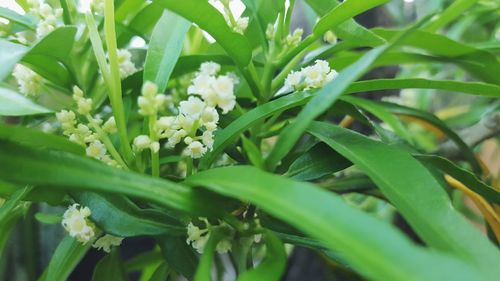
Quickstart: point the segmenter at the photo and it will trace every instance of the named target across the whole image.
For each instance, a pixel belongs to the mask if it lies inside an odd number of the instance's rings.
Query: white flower
[[[215,82],[215,77],[213,76],[208,75],[202,72],[201,72],[192,80],[192,84],[188,87],[188,94],[196,94],[201,96],[205,100],[216,95],[216,94],[213,89],[212,86]]]
[[[90,5],[91,11],[92,11],[97,14],[101,14],[100,15],[104,14],[104,0],[92,0],[90,1]]]
[[[209,149],[211,150],[213,146],[214,141],[213,136],[213,132],[208,130],[204,132],[201,139],[202,139],[203,144]]]
[[[116,123],[114,116],[111,116],[103,125],[103,130],[108,133],[115,133],[117,132],[117,128]]]
[[[95,243],[91,246],[98,249],[98,250],[102,250],[101,249],[107,253],[110,253],[112,245],[113,246],[120,246],[124,238],[118,237],[111,235],[107,234],[95,241]]]
[[[78,86],[74,86],[73,89],[73,96],[72,96],[75,101],[77,105],[77,109],[78,113],[82,115],[86,115],[89,114],[92,108],[92,99],[88,98],[84,98],[84,96],[83,92]]]
[[[333,31],[329,30],[324,34],[323,39],[325,42],[333,45],[334,44],[337,42],[337,37]]]
[[[185,150],[188,155],[194,159],[197,159],[201,157],[206,153],[207,149],[201,142],[197,141],[193,141],[187,146],[186,150]]]
[[[57,18],[62,16],[63,10],[59,8],[58,9],[54,9],[43,1],[29,1],[30,7],[30,13],[34,15],[39,19],[36,30],[37,38],[40,38],[46,35],[55,29],[58,25]]]
[[[78,241],[83,243],[87,243],[93,238],[95,234],[94,229],[94,225],[88,218],[91,214],[90,208],[86,207],[82,207],[78,204],[73,204],[66,210],[63,216],[62,225],[68,233]]]
[[[292,89],[294,89],[298,88],[301,83],[303,78],[302,76],[302,72],[298,71],[292,71],[287,77],[285,81],[285,87]]]
[[[150,147],[151,143],[151,139],[146,135],[140,135],[136,137],[133,142],[133,147],[135,151],[139,152]]]
[[[231,77],[227,76],[219,76],[214,82],[212,86],[217,95],[222,96],[233,96],[234,94],[234,81]]]
[[[65,135],[70,135],[74,129],[74,128],[76,124],[76,116],[74,112],[72,111],[63,110],[55,114],[57,119],[61,124],[61,126]]]
[[[200,65],[200,73],[204,75],[211,76],[216,75],[220,70],[221,66],[218,64],[214,62],[205,62]]]
[[[219,115],[215,108],[207,106],[201,115],[201,119],[203,122],[204,123],[217,123],[219,119]]]
[[[232,244],[230,240],[226,239],[222,239],[217,245],[216,247],[216,251],[220,254],[222,254],[226,253],[230,251],[232,247]]]
[[[128,50],[124,49],[118,49],[117,52],[117,58],[119,66],[120,73],[120,77],[122,80],[135,73],[137,70],[134,64],[131,60],[132,55],[131,54]]]
[[[87,148],[86,151],[86,155],[90,157],[92,157],[96,159],[101,159],[105,156],[107,151],[105,145],[101,142],[98,140],[94,140],[96,141],[91,142]]]
[[[205,108],[205,103],[200,99],[196,97],[189,97],[187,101],[181,101],[180,103],[179,112],[188,118],[194,120],[199,118],[203,112]]]
[[[210,236],[210,229],[211,225],[206,218],[198,218],[205,223],[206,227],[202,229],[196,226],[191,222],[187,226],[187,236],[186,243],[191,245],[198,253],[202,254],[206,244]],[[232,246],[231,241],[227,237],[221,240],[216,246],[217,252],[221,254],[226,253],[231,250]]]
[[[285,44],[289,47],[294,47],[298,45],[302,39],[303,30],[302,28],[298,28],[294,30],[293,34],[287,36],[285,40]]]
[[[247,29],[249,22],[249,18],[247,17],[240,17],[240,18],[236,20],[236,24],[233,26],[232,27],[233,31],[237,32],[238,33],[243,34],[246,29]]]
[[[94,141],[98,139],[96,135],[92,132],[88,126],[80,123],[73,129],[69,135],[69,140],[79,144],[81,145],[85,145],[85,143],[89,143]]]
[[[158,89],[156,84],[150,81],[146,81],[143,86],[141,91],[141,95],[138,99],[139,113],[144,116],[156,115],[159,108],[163,105],[165,99],[161,98],[157,98]]]
[[[12,74],[15,78],[19,86],[19,91],[25,95],[35,97],[39,95],[41,90],[42,82],[42,77],[30,69],[20,64],[17,64],[14,69]]]
[[[327,61],[321,60],[317,60],[314,65],[308,66],[299,70],[301,71],[292,72],[288,75],[285,81],[285,88],[290,89],[296,90],[300,90],[323,87],[327,83],[333,80],[338,74],[335,70],[331,69]]]

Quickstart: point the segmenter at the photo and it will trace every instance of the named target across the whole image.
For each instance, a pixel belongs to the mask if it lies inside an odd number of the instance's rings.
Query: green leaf
[[[22,60],[26,63],[36,72],[47,79],[57,84],[57,85],[69,87],[75,84],[73,75],[70,68],[70,55],[75,41],[75,37],[77,30],[75,26],[64,26],[56,29],[43,38],[32,47]]]
[[[197,70],[203,62],[212,61],[222,65],[223,66],[227,65],[231,66],[235,65],[233,61],[230,56],[224,55],[188,55],[179,57],[178,61],[172,73],[171,78],[175,78],[180,76]]]
[[[426,31],[431,32],[435,32],[441,28],[446,26],[448,24],[453,21],[457,18],[463,15],[466,10],[478,2],[478,0],[457,0],[450,4],[445,10],[435,17],[435,19],[423,28]]]
[[[0,18],[4,18],[23,26],[24,26],[32,30],[36,30],[36,26],[32,19],[28,17],[21,15],[14,11],[10,9],[2,7],[0,7]]]
[[[264,237],[266,244],[267,250],[265,259],[254,269],[247,271],[240,275],[237,281],[251,281],[255,280],[264,281],[269,281],[280,280],[285,269],[287,258],[284,246],[278,237],[271,232],[266,232]]]
[[[217,245],[223,237],[223,232],[219,229],[214,229],[210,231],[210,236],[203,250],[203,253],[201,257],[200,262],[197,269],[193,281],[210,281],[212,280],[211,276],[213,260],[216,253],[216,249]]]
[[[285,175],[296,180],[307,181],[313,180],[329,175],[342,170],[352,165],[352,163],[341,155],[335,152],[325,145],[321,143],[317,144],[309,150],[299,156],[290,166]]]
[[[9,89],[0,87],[0,116],[19,116],[30,115],[43,114],[52,112],[52,111],[39,105],[34,103],[33,101],[26,97]]]
[[[197,173],[187,179],[185,183],[194,186],[201,186],[218,193],[252,203],[277,218],[289,223],[310,236],[317,239],[330,249],[339,252],[351,266],[365,277],[372,280],[440,280],[483,280],[481,275],[474,268],[475,264],[469,264],[448,254],[444,255],[434,251],[430,251],[417,246],[392,226],[361,211],[349,206],[338,196],[309,183],[299,182],[264,172],[252,167],[242,166],[232,166],[213,169]],[[489,270],[494,273],[494,266]]]
[[[40,279],[43,281],[66,281],[73,270],[83,257],[89,249],[93,243],[82,244],[73,238],[69,236],[65,236],[56,249],[44,274]]]
[[[169,268],[167,263],[164,262],[160,264],[153,274],[149,280],[150,281],[163,281],[167,280],[168,276],[170,272],[170,268]]]
[[[93,274],[92,281],[111,281],[109,280],[118,281],[124,281],[128,280],[119,255],[119,251],[113,250],[111,253],[102,258],[96,266]]]
[[[186,243],[185,239],[178,237],[163,236],[158,238],[158,241],[162,251],[163,256],[169,265],[176,271],[180,273],[185,276],[188,280],[192,280],[198,266],[199,261],[197,256],[194,252],[190,245]]]
[[[74,196],[77,202],[92,209],[91,219],[105,232],[120,237],[129,237],[145,235],[160,235],[164,234],[175,235],[185,234],[185,227],[177,220],[154,209],[141,209],[126,197],[114,195],[115,196],[104,195],[88,192],[74,194]]]
[[[338,37],[348,41],[367,46],[371,46],[373,47],[385,43],[385,40],[356,22],[354,19],[348,19],[348,20],[340,24],[333,29],[335,33]],[[321,17],[325,16],[329,11],[338,5],[338,1],[309,0],[306,0],[310,7]]]
[[[45,224],[57,224],[61,222],[62,218],[63,217],[59,214],[57,214],[43,213],[39,212],[35,214],[35,219],[39,222]]]
[[[403,115],[414,117],[425,121],[431,124],[436,127],[440,130],[447,136],[460,148],[462,153],[467,160],[473,168],[475,172],[480,173],[482,170],[478,161],[474,153],[468,145],[464,142],[460,136],[459,136],[442,121],[438,118],[432,114],[424,111],[412,108],[390,103],[386,102],[378,102],[376,103],[382,106],[389,111],[395,114]]]
[[[343,22],[354,17],[355,16],[380,5],[387,3],[390,0],[374,0],[370,1],[360,0],[346,0],[332,9],[332,10],[325,14],[316,24],[313,29],[313,34],[317,37],[321,36],[328,30],[337,26]]]
[[[492,264],[500,262],[500,255],[493,245],[461,215],[453,208],[448,196],[429,171],[406,151],[368,138],[355,132],[325,123],[314,122],[309,129],[310,133],[350,160],[370,177],[382,192],[406,219],[423,240],[432,247],[457,255],[480,269],[487,280],[494,280],[499,273]]]
[[[259,168],[263,169],[265,168],[261,153],[259,148],[252,141],[248,139],[243,136],[242,138],[242,142],[244,150],[246,153],[248,158],[253,165]]]
[[[85,151],[83,147],[75,143],[70,141],[64,137],[52,134],[45,133],[36,129],[19,126],[15,126],[0,124],[0,139],[4,139],[23,144],[24,145],[33,147],[38,148],[46,148],[59,150],[68,152],[79,155],[84,155]]]
[[[433,89],[464,93],[487,97],[500,98],[500,86],[478,82],[468,82],[444,80],[436,80],[416,78],[400,78],[396,79],[378,79],[358,81],[350,85],[346,93],[353,93],[375,91],[401,89]]]
[[[437,156],[429,155],[414,155],[415,158],[424,163],[432,166],[453,177],[462,183],[473,191],[483,196],[483,198],[491,203],[495,204],[500,205],[500,193],[492,187],[486,184],[482,181],[475,175],[471,172],[454,164],[454,163],[445,158]]]
[[[169,11],[164,11],[162,16],[155,26],[148,50],[144,67],[144,81],[153,81],[158,87],[159,92],[164,92],[171,74],[181,53],[185,36],[192,23]]]
[[[94,160],[63,152],[30,148],[4,141],[0,141],[0,167],[0,179],[10,182],[16,182],[26,184],[43,185],[47,188],[72,191],[91,191],[125,195],[161,205],[165,207],[192,214],[207,215],[215,215],[222,211],[220,207],[216,209],[204,203],[208,200],[215,202],[222,199],[214,195],[198,193],[190,188],[173,182],[114,168]],[[219,202],[230,209],[231,204]]]
[[[176,0],[155,0],[154,3],[159,3],[164,7],[176,13],[190,21],[197,24],[199,27],[209,33],[224,49],[228,54],[239,66],[244,67],[248,65],[252,56],[252,51],[248,40],[242,35],[232,31],[221,14],[207,1],[203,0],[185,0],[181,2]]]
[[[274,170],[280,161],[293,147],[312,121],[326,111],[347,88],[353,82],[362,76],[366,72],[377,57],[387,50],[389,44],[376,48],[368,52],[359,60],[344,70],[333,80],[317,91],[315,95],[301,111],[298,115],[296,119],[281,132],[277,141],[273,149],[266,160],[266,164],[270,170]]]
[[[0,61],[2,62],[2,66],[0,69],[0,81],[3,81],[11,72],[14,67],[22,58],[29,50],[29,48],[25,46],[18,44],[12,43],[0,37]]]
[[[0,224],[2,224],[5,220],[9,218],[9,214],[13,211],[26,196],[32,189],[32,187],[28,186],[18,190],[5,202],[1,205],[0,210]]]

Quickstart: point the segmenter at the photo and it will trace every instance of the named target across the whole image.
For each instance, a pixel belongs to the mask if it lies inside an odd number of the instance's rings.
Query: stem
[[[190,157],[186,157],[186,177],[188,177],[192,175],[193,173],[193,159]]]
[[[113,110],[120,138],[121,151],[125,154],[125,157],[128,162],[133,159],[133,154],[129,142],[123,105],[121,83],[117,53],[116,35],[114,21],[114,5],[113,0],[105,0],[105,10],[104,21],[105,39],[109,57],[109,66],[111,83],[107,86],[110,88],[110,99],[114,100]]]
[[[293,58],[273,80],[271,86],[271,90],[274,91],[283,83],[287,76],[294,68],[297,64],[302,58],[305,53],[306,53],[304,49],[303,51]]]
[[[153,177],[159,177],[160,173],[159,156],[159,151],[155,152],[151,149],[150,148],[151,160],[151,173]],[[157,141],[157,137],[154,129],[156,125],[156,116],[152,115],[148,117],[149,121],[148,124],[150,137],[151,141]]]
[[[112,143],[109,137],[105,131],[99,126],[95,123],[94,119],[89,115],[86,116],[86,117],[90,126],[95,130],[99,137],[99,138],[103,143],[106,147],[106,148],[115,161],[117,161],[124,169],[128,169],[128,167]]]

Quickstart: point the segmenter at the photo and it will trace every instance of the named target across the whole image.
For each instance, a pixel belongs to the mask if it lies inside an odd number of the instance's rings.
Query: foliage
[[[235,0],[169,0],[92,0],[85,12],[80,1],[17,1],[24,13],[0,7],[0,62],[0,250],[0,280],[5,277],[2,268],[15,245],[7,244],[17,222],[44,228],[43,224],[53,224],[66,231],[45,270],[31,273],[46,281],[66,280],[92,247],[106,252],[87,278],[94,280],[129,280],[129,272],[139,272],[141,280],[165,280],[182,276],[192,280],[281,280],[289,259],[285,245],[306,246],[329,262],[335,277],[344,272],[354,280],[497,280],[500,275],[498,243],[500,236],[500,205],[498,159],[486,163],[481,157],[488,139],[498,148],[500,92],[499,4],[495,1],[458,0],[447,6],[445,1],[408,1],[368,0],[241,1],[242,15],[234,12]],[[133,237],[148,237],[155,242],[155,248],[124,261],[121,243]],[[368,28],[358,23],[359,15],[374,11],[392,15],[397,28]],[[34,211],[46,205],[59,206],[55,214]],[[400,228],[396,221],[403,218],[410,228]],[[38,258],[25,252],[26,262]],[[379,75],[388,69],[394,69],[392,75]],[[305,25],[295,29],[297,18]]]

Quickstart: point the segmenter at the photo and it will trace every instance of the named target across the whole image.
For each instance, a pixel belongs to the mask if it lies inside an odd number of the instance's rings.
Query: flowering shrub
[[[53,223],[63,235],[44,271],[30,270],[28,280],[78,280],[70,276],[88,251],[99,251],[103,257],[93,270],[93,280],[132,280],[131,272],[139,272],[141,280],[175,280],[182,275],[189,280],[282,280],[290,251],[296,247],[307,247],[333,265],[332,275],[341,280],[498,280],[500,224],[497,160],[483,156],[499,133],[500,62],[498,54],[498,23],[490,19],[500,8],[495,1],[456,1],[442,11],[421,16],[399,28],[365,28],[353,18],[379,6],[392,10],[404,2],[381,0],[232,1],[228,0],[117,0],[65,1],[30,0],[17,2],[23,14],[1,7],[0,46],[0,121],[0,252],[9,253],[8,240],[18,220],[43,229]],[[156,245],[148,251],[135,250],[133,259],[119,254],[134,237],[145,237]],[[484,39],[465,44],[465,28],[480,17]],[[440,104],[440,95],[462,101],[448,108]],[[390,76],[374,79],[390,65],[400,66]],[[390,90],[401,90],[382,99],[372,93],[386,94]]]

